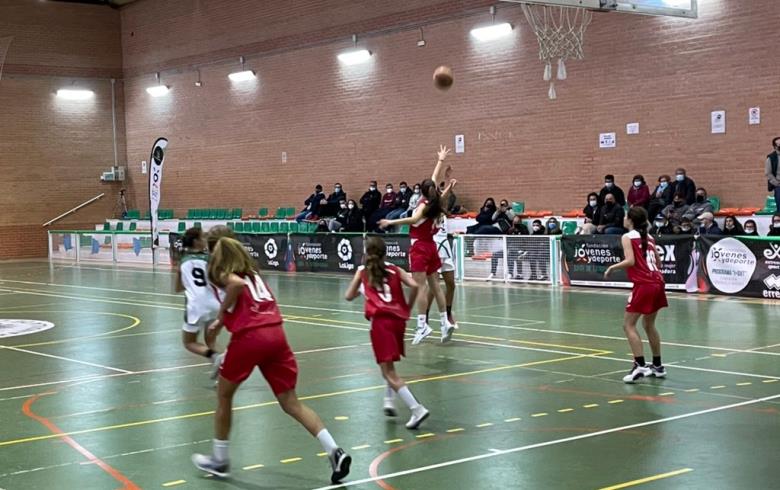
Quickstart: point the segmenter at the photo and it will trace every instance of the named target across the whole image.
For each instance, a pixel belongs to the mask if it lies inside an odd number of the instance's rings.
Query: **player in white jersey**
[[[452,309],[454,298],[456,285],[455,280],[455,259],[452,248],[452,238],[447,231],[447,218],[443,214],[436,223],[437,232],[434,238],[442,265],[439,272],[444,280],[446,288],[445,296],[446,302],[446,312],[449,323],[458,329],[457,324],[452,313]],[[426,321],[434,298],[433,292],[429,290],[428,295],[428,307],[426,311]]]
[[[183,254],[179,263],[176,279],[176,292],[185,292],[185,317],[182,327],[183,333],[182,340],[185,348],[192,353],[206,357],[213,362],[212,378],[215,378],[222,357],[215,349],[216,335],[207,328],[217,317],[220,305],[213,288],[210,284],[207,276],[208,264],[208,256],[206,252],[206,245],[201,228],[190,228],[185,233],[182,239]],[[204,340],[205,344],[198,341],[198,335],[199,331],[204,331]]]

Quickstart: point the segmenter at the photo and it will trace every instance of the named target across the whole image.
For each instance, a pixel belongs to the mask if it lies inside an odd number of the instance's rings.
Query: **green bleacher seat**
[[[256,233],[260,233],[261,231],[261,224],[259,221],[255,221],[251,223],[252,228],[252,232]]]
[[[280,207],[278,207],[274,219],[285,219],[286,215],[286,208]]]
[[[299,223],[298,223],[294,221],[289,223],[289,232],[292,233],[299,233],[300,229]]]
[[[116,231],[123,231],[124,227],[124,226],[123,222],[119,221],[116,226]]]
[[[235,232],[235,226],[233,222],[227,222],[227,226],[230,230],[234,230]]]
[[[271,229],[271,223],[266,221],[265,221],[261,223],[260,222],[261,227],[260,231],[263,233],[270,233]]]
[[[576,233],[577,227],[577,222],[575,221],[564,221],[562,224],[562,231],[564,235],[573,235]]]
[[[712,205],[713,209],[713,213],[717,213],[721,208],[721,202],[719,197],[715,196],[710,196],[708,199],[709,201]]]
[[[240,221],[236,222],[235,223],[235,231],[243,233],[245,230],[246,232],[245,228],[244,223]]]
[[[258,211],[258,217],[262,219],[264,219],[268,217],[269,210],[267,209],[269,208],[260,208]]]
[[[270,227],[269,232],[272,233],[279,233],[279,222],[277,221],[274,221],[270,222]]]
[[[135,222],[131,222],[128,229],[130,230],[128,231],[136,231],[137,225],[137,223]]]
[[[758,215],[774,215],[777,211],[777,204],[774,196],[771,195],[766,197],[764,208],[756,213]]]
[[[409,233],[409,225],[403,225],[398,228],[398,233],[404,235],[408,235]]]
[[[186,224],[184,221],[180,221],[178,225],[178,232],[181,233],[185,232],[186,230]]]
[[[202,219],[203,211],[202,209],[198,208],[194,209],[193,210],[192,219]]]
[[[295,208],[293,207],[287,207],[285,212],[287,220],[288,219],[292,219],[296,214]]]
[[[512,202],[512,211],[516,214],[523,214],[525,210],[525,206],[524,202],[516,201],[517,202]]]
[[[202,224],[203,223],[195,221],[197,222],[194,222],[194,223],[193,227],[198,228],[202,228]]]
[[[232,211],[233,220],[234,219],[242,219],[243,211],[241,208],[234,208]]]
[[[188,209],[186,217],[186,219],[190,219],[194,218],[195,213],[195,209]]]
[[[111,229],[111,224],[109,222],[105,222],[103,225],[103,231],[110,231]]]
[[[286,221],[279,223],[279,233],[289,233],[290,231],[290,223]]]

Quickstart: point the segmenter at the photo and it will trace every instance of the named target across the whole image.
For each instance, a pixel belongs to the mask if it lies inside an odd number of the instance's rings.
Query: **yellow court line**
[[[456,333],[454,337],[464,337],[485,340],[500,341],[523,344],[540,346],[541,347],[551,347],[592,352],[588,355],[602,355],[611,354],[614,352],[601,349],[592,349],[562,344],[556,344],[536,342],[517,340],[506,338],[470,334]]]
[[[186,483],[186,480],[177,480],[168,482],[162,484],[163,487],[171,487],[179,485]]]
[[[302,458],[300,457],[295,457],[291,458],[280,460],[280,463],[284,464],[288,464],[297,462],[302,461]]]
[[[254,464],[256,465],[251,465],[243,467],[242,469],[245,470],[252,470],[262,468],[265,466],[262,464]]]
[[[504,420],[504,422],[509,423],[510,423],[522,420],[520,417],[512,417],[514,418],[509,418]]]
[[[68,432],[63,434],[49,434],[4,441],[0,441],[0,447],[76,435],[135,427],[213,415],[214,410],[139,421]],[[589,356],[582,354],[520,364],[458,373],[428,377],[407,381],[407,385],[475,375],[533,366],[582,358]],[[359,388],[299,397],[302,401],[312,400],[385,389],[387,384],[382,384]],[[275,400],[266,402],[234,407],[233,411],[245,410],[275,405],[279,403]]]
[[[621,399],[615,399],[617,400],[612,400],[608,401],[608,404],[617,404],[622,403],[625,401]]]
[[[752,385],[752,382],[740,382],[742,383],[737,383],[736,386],[747,386]]]
[[[598,490],[618,490],[629,487],[635,486],[654,481],[679,475],[694,471],[690,468],[684,468],[674,471],[660,474],[627,482],[607,487],[603,487]]]
[[[386,440],[383,442],[386,444],[394,444],[399,443],[404,441],[405,440],[398,438],[400,439],[396,439]]]
[[[462,428],[455,428],[445,431],[448,433],[453,433],[462,432],[466,429]]]
[[[365,445],[360,445],[352,447],[352,448],[350,449],[355,451],[369,448],[372,446],[369,444],[363,444]]]
[[[774,383],[779,381],[776,379],[771,379],[769,380],[763,380],[762,383]]]
[[[487,422],[489,423],[484,423],[476,425],[477,428],[483,428],[492,426],[495,424]]]
[[[540,412],[542,413],[535,413],[530,416],[533,417],[541,417],[546,416],[549,414],[545,412]]]
[[[574,409],[572,408],[566,408],[558,410],[558,413],[566,413],[574,411]]]
[[[421,439],[433,437],[437,434],[434,433],[424,433],[426,434],[417,435],[416,437],[417,439]]]
[[[583,408],[594,408],[599,406],[599,404],[594,403],[592,404],[583,405]]]

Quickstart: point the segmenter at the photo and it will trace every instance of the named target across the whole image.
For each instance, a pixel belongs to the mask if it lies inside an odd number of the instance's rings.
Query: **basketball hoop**
[[[555,82],[552,75],[553,62],[557,61],[557,80],[563,80],[567,78],[565,62],[569,59],[581,60],[584,56],[583,47],[583,41],[585,32],[592,19],[592,12],[586,9],[580,8],[562,7],[523,3],[521,6],[526,18],[536,34],[539,45],[539,58],[545,64],[543,79],[551,84],[547,95],[552,100],[556,99]]]
[[[11,37],[0,37],[0,81],[2,78],[2,73],[5,60],[7,52],[13,38]]]

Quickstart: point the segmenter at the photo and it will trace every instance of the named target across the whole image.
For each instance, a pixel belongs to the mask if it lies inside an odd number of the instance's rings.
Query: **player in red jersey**
[[[629,280],[633,283],[633,289],[627,304],[624,323],[624,330],[634,357],[634,364],[629,374],[622,379],[627,383],[633,383],[644,376],[665,377],[667,373],[661,361],[661,338],[654,324],[659,310],[668,306],[665,291],[665,284],[663,276],[659,269],[661,262],[653,238],[647,235],[648,221],[647,211],[640,207],[634,207],[629,210],[623,224],[630,231],[622,236],[622,246],[624,254],[624,260],[609,267],[604,274],[606,278],[615,270],[626,269]],[[644,327],[653,355],[652,365],[646,367],[642,342],[636,327],[640,317],[642,317]]]
[[[404,354],[404,335],[410,311],[409,303],[413,303],[418,292],[417,284],[408,273],[394,265],[385,263],[386,245],[381,238],[375,236],[367,238],[366,247],[365,266],[361,266],[353,278],[346,292],[346,300],[351,301],[363,293],[365,297],[365,317],[371,321],[370,337],[376,360],[387,383],[384,405],[385,414],[392,417],[396,415],[394,396],[396,392],[412,413],[411,417],[405,426],[410,429],[416,429],[429,415],[429,411],[417,401],[403,380],[396,372],[394,365]],[[405,285],[411,289],[408,304],[401,285]]]
[[[231,426],[232,398],[242,382],[246,380],[255,368],[259,368],[284,411],[295,419],[319,440],[330,459],[332,470],[331,482],[337,483],[347,476],[352,458],[339,448],[317,414],[298,400],[295,390],[298,369],[294,355],[287,342],[283,327],[283,320],[274,297],[258,274],[252,259],[237,240],[223,236],[216,244],[209,262],[208,279],[218,288],[221,304],[217,321],[210,327],[218,331],[224,325],[232,335],[221,366],[218,387],[218,405],[215,415],[215,436],[212,455],[194,454],[192,460],[197,468],[220,477],[229,477],[228,439]]]
[[[436,223],[444,213],[442,202],[457,182],[453,179],[441,193],[436,184],[445,172],[444,161],[451,151],[442,145],[438,153],[438,160],[431,179],[425,179],[421,184],[421,192],[423,196],[413,214],[407,218],[391,220],[380,220],[379,225],[383,229],[391,226],[410,225],[410,236],[412,244],[409,252],[410,270],[416,283],[423,289],[418,296],[417,301],[418,318],[416,331],[412,344],[416,345],[433,332],[427,322],[427,295],[424,289],[426,284],[433,293],[440,312],[441,332],[441,343],[449,341],[455,328],[448,319],[445,297],[439,285],[438,272],[442,265],[436,242],[434,238],[437,232]]]

